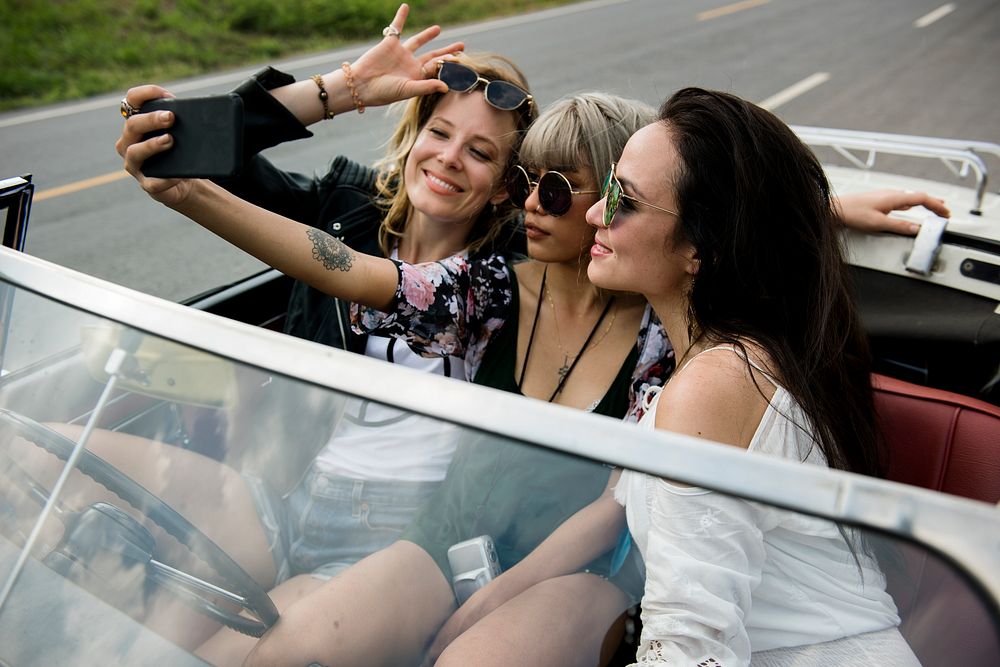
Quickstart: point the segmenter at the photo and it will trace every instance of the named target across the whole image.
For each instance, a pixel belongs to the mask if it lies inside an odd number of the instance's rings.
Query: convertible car
[[[245,527],[223,480],[232,474],[287,481],[302,474],[295,451],[313,451],[344,421],[375,407],[396,420],[418,415],[448,423],[479,446],[511,451],[542,448],[556,460],[623,466],[829,521],[876,554],[901,617],[900,632],[924,665],[995,665],[1000,663],[1000,404],[1000,197],[987,191],[985,155],[1000,157],[1000,146],[810,128],[795,129],[824,156],[838,192],[894,186],[943,193],[954,214],[949,222],[924,218],[919,236],[847,235],[864,317],[877,355],[876,396],[882,426],[893,453],[888,481],[754,456],[698,439],[638,430],[631,425],[375,361],[279,333],[292,282],[272,270],[177,305],[22,254],[32,188],[28,178],[0,180],[0,196],[7,212],[0,255],[0,665],[203,665],[195,647],[224,625],[258,637],[279,618],[258,565],[265,555],[241,538]],[[957,184],[947,185],[874,171],[876,158],[888,154],[940,161],[955,171]],[[639,617],[633,609],[609,635],[604,664],[625,664],[634,659]],[[101,456],[114,440],[144,463],[135,471]],[[196,476],[183,461],[200,461]]]

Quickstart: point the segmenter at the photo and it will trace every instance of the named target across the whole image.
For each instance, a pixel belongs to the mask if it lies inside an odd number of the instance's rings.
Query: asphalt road
[[[958,0],[944,5],[940,0],[748,0],[731,4],[724,0],[599,0],[504,20],[446,29],[440,41],[465,40],[470,49],[499,51],[512,57],[528,75],[534,94],[543,105],[567,93],[599,88],[657,104],[684,84],[720,88],[769,105],[788,123],[939,136],[1000,142],[1000,4],[992,0]],[[0,115],[0,177],[32,172],[38,188],[28,235],[28,253],[152,294],[177,300],[258,270],[262,265],[146,197],[130,179],[121,177],[121,163],[112,146],[122,123],[116,112],[121,92],[92,100]],[[272,149],[268,155],[283,168],[306,172],[320,169],[338,152],[366,162],[376,157],[392,121],[376,109],[362,117],[351,114],[317,126],[315,139]],[[300,79],[360,54],[370,43],[277,64]],[[166,85],[178,95],[201,95],[229,90],[256,67]],[[423,27],[415,14],[409,28]]]

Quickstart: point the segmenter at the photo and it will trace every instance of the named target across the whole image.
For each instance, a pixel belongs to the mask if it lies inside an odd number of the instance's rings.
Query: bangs
[[[566,113],[560,113],[554,108],[543,115],[530,126],[521,146],[519,154],[519,161],[526,169],[533,170],[543,169],[562,171],[569,171],[579,169],[593,171],[583,146],[585,134],[581,125],[579,116],[573,109]]]
[[[589,92],[577,94],[554,103],[530,127],[521,148],[520,159],[522,166],[533,171],[548,170],[571,171],[590,176],[594,187],[598,188],[612,161],[618,160],[627,141],[634,132],[656,119],[656,111],[645,103],[604,93]]]

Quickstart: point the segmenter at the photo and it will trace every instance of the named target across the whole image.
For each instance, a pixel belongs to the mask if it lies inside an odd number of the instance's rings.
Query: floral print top
[[[439,261],[417,264],[395,261],[400,276],[393,303],[386,312],[353,304],[351,311],[352,326],[356,332],[395,337],[404,341],[416,352],[425,356],[460,356],[464,358],[468,380],[474,378],[482,362],[486,346],[507,320],[512,308],[519,307],[514,302],[511,281],[515,279],[506,259],[499,254],[471,261],[466,251]],[[643,415],[642,403],[638,400],[649,386],[662,386],[673,370],[675,362],[673,351],[659,320],[647,305],[637,337],[639,358],[630,387],[630,409],[624,420],[636,421]]]

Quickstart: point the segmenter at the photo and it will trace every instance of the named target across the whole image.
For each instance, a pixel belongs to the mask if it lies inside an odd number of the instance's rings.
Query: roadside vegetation
[[[332,49],[354,41],[375,39],[394,14],[400,0],[47,0],[0,0],[0,110],[45,104],[121,90],[140,82],[160,82],[305,53]],[[572,0],[411,0],[410,30],[433,24],[449,25],[567,3]]]

